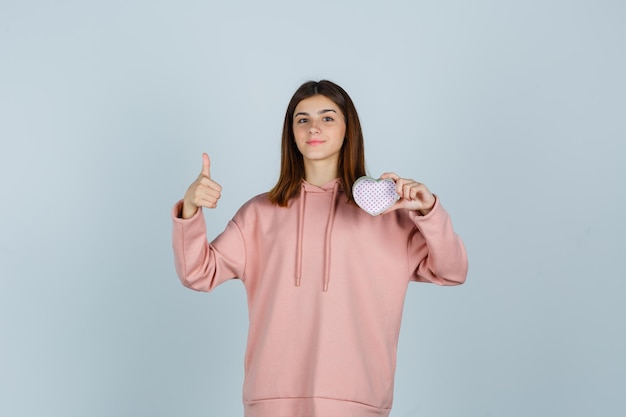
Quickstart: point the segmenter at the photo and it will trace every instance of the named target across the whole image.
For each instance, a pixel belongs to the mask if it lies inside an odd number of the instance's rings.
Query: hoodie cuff
[[[190,222],[196,220],[197,222],[197,218],[201,216],[202,210],[201,206],[191,218],[183,219],[182,216],[183,200],[181,199],[173,207],[171,212],[171,216],[174,222],[178,222],[183,223]]]

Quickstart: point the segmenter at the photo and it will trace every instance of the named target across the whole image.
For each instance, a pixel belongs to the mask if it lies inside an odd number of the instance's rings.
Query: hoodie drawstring
[[[333,192],[331,202],[330,213],[328,221],[326,230],[325,243],[325,259],[324,272],[323,291],[327,292],[330,278],[330,245],[332,229],[334,223],[334,219],[336,208],[336,200],[337,192],[339,185],[337,181],[333,188]]]
[[[298,221],[297,240],[296,271],[296,280],[295,285],[299,287],[301,283],[302,269],[302,247],[304,219],[305,195],[305,186],[303,183],[301,187],[300,200],[299,214]]]
[[[331,252],[330,248],[331,238],[337,204],[336,203],[339,186],[339,182],[336,182],[333,186],[330,211],[325,234],[324,251],[324,264],[323,291],[327,293],[330,279],[330,264]],[[304,183],[301,188],[298,222],[296,256],[296,271],[295,286],[300,286],[302,275],[302,262],[303,240],[304,216],[306,193]]]

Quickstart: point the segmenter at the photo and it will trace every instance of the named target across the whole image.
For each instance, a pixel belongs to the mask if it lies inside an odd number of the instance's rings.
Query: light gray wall
[[[374,177],[389,169],[424,182],[441,197],[470,253],[468,284],[453,289],[415,283],[408,292],[400,344],[393,416],[623,416],[625,411],[626,341],[624,334],[625,253],[626,2],[604,0],[448,1],[147,1],[2,1],[0,5],[0,187],[3,194],[0,219],[0,416],[241,416],[241,389],[247,320],[244,287],[236,280],[207,295],[182,288],[174,272],[170,243],[170,208],[200,171],[202,150],[211,153],[213,176],[225,189],[218,209],[206,214],[209,238],[217,235],[244,200],[271,187],[277,178],[281,122],[289,97],[304,80],[328,78],[342,85],[353,97],[365,128],[368,168]]]

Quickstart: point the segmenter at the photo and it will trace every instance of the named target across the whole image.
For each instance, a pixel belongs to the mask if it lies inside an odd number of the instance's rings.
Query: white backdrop
[[[80,1],[0,1],[0,187],[3,196],[0,217],[0,417],[60,416],[240,416],[247,315],[244,287],[238,281],[229,282],[210,294],[195,293],[180,285],[174,271],[170,239],[170,209],[201,169],[201,151],[212,155],[212,175],[225,189],[218,209],[206,213],[209,238],[218,234],[243,201],[272,187],[278,175],[280,128],[289,97],[304,80],[327,78],[345,87],[355,102],[365,130],[368,171],[374,177],[389,169],[425,183],[441,197],[468,249],[471,270],[466,285],[452,289],[413,283],[408,293],[398,355],[394,417],[537,416],[622,416],[626,411],[623,391],[626,375],[624,234],[626,139],[626,2],[605,0],[349,1]]]

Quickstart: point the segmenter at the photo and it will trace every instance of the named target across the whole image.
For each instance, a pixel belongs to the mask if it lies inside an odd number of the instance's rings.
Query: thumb
[[[210,159],[207,153],[203,153],[202,156],[203,160],[203,164],[201,174],[209,178],[210,178]]]
[[[379,177],[382,179],[391,179],[395,181],[399,179],[400,178],[396,173],[392,172],[385,172]]]

